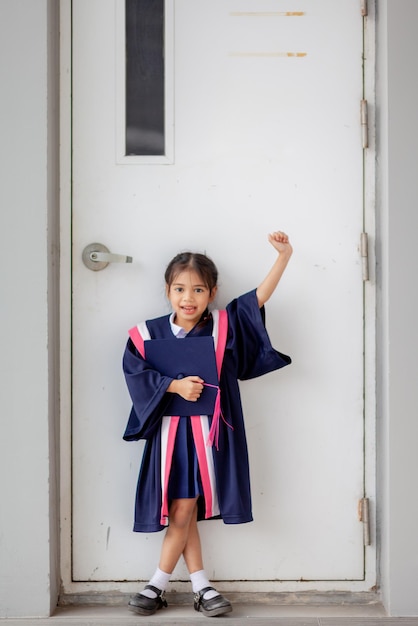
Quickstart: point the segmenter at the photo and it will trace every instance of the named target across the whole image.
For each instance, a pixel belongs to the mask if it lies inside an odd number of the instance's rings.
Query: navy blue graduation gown
[[[220,513],[224,523],[231,524],[243,523],[252,521],[251,496],[247,444],[238,381],[251,379],[291,364],[291,358],[273,349],[266,330],[264,308],[259,308],[255,290],[233,300],[226,308],[228,317],[228,335],[220,379],[222,413],[232,429],[220,420],[218,449],[212,448]],[[124,436],[125,441],[146,439],[136,494],[134,532],[154,532],[163,530],[160,517],[162,501],[161,486],[161,422],[172,394],[165,393],[172,380],[149,367],[129,338],[124,354],[123,367],[128,388],[133,404]],[[168,315],[145,322],[152,339],[173,339]],[[207,336],[212,334],[212,319],[210,315],[207,322],[198,324],[187,336]],[[198,503],[198,520],[203,519],[205,509],[200,497]]]

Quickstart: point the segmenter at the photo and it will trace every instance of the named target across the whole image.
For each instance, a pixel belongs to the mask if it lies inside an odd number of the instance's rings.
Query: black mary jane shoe
[[[164,607],[167,607],[167,602],[164,596],[164,592],[152,585],[146,585],[144,589],[150,589],[158,595],[154,598],[150,598],[140,593],[136,594],[130,598],[128,605],[129,609],[137,614],[142,615],[149,616],[153,614],[158,610]]]
[[[206,587],[194,594],[194,608],[196,611],[200,611],[205,615],[209,617],[222,615],[232,611],[232,606],[230,602],[220,594],[217,595],[209,599],[204,599],[204,594],[210,590],[214,590],[214,587]]]

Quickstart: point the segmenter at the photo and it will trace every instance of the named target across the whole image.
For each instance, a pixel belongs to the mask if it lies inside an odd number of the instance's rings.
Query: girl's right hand
[[[171,393],[176,393],[184,399],[188,401],[196,402],[199,398],[203,390],[203,380],[198,376],[189,376],[179,379],[173,379],[168,388],[167,391]]]

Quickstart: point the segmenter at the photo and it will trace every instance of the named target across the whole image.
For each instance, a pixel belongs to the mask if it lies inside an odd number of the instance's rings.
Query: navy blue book
[[[217,387],[219,383],[218,379],[213,336],[194,337],[179,339],[158,339],[146,340],[144,344],[146,361],[156,370],[166,376],[177,379],[189,376],[199,376],[204,382]],[[217,389],[205,386],[200,397],[197,401],[187,401],[177,394],[169,394],[173,396],[168,406],[167,414],[184,416],[195,415],[213,415]]]

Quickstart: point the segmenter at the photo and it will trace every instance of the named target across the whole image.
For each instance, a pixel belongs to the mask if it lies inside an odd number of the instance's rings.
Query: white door
[[[238,581],[336,581],[364,579],[363,529],[358,519],[357,504],[364,494],[363,379],[363,289],[358,244],[363,222],[363,181],[359,110],[362,93],[362,21],[358,3],[351,0],[176,0],[166,3],[165,75],[166,156],[127,157],[121,154],[124,134],[124,0],[73,0],[73,386],[72,569],[74,581],[130,581],[148,578],[157,565],[162,533],[145,535],[132,533],[134,495],[143,444],[121,441],[130,406],[120,363],[129,328],[139,321],[169,312],[164,297],[163,273],[167,262],[180,249],[207,251],[221,270],[218,306],[257,286],[275,258],[266,233],[279,228],[289,232],[296,253],[276,293],[267,305],[267,324],[274,346],[293,357],[291,367],[241,385],[249,443],[255,523],[229,527],[218,521],[201,522],[206,569],[213,580]],[[88,269],[81,259],[85,246],[98,241],[114,252],[133,256],[133,264],[112,263],[99,272]],[[186,579],[184,566],[179,564],[173,579]]]

